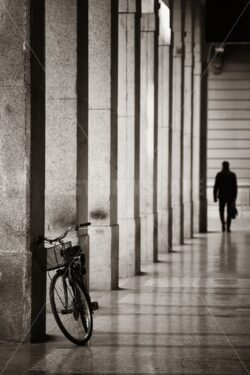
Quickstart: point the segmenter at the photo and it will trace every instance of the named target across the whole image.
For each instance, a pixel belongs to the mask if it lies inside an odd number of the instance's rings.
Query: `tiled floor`
[[[192,240],[188,240],[184,246],[175,246],[172,254],[161,255],[159,263],[143,266],[141,276],[122,281],[120,290],[106,293],[91,293],[100,305],[100,310],[95,314],[93,338],[87,347],[76,347],[61,336],[55,327],[54,322],[49,315],[49,323],[51,339],[47,344],[26,344],[21,346],[2,344],[0,348],[1,357],[0,361],[1,369],[9,359],[8,367],[1,374],[18,374],[27,373],[31,375],[52,374],[145,374],[227,375],[250,374],[250,231],[247,232],[248,223],[239,221],[234,226],[235,231],[230,234],[217,232],[218,222],[210,223],[211,232],[206,235],[198,235]]]

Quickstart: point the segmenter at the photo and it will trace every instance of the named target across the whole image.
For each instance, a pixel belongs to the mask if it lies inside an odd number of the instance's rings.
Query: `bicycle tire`
[[[88,342],[92,334],[93,328],[93,321],[92,310],[89,301],[89,297],[77,281],[71,287],[68,276],[65,276],[60,273],[56,273],[51,280],[50,289],[50,300],[52,312],[57,323],[64,336],[76,345],[83,345]],[[72,307],[69,307],[70,303]]]

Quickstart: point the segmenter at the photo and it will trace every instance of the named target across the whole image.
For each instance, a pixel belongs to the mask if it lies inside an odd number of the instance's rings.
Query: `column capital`
[[[136,13],[137,11],[137,7],[136,0],[119,0],[118,12],[121,13]]]
[[[141,31],[148,32],[152,32],[156,30],[156,17],[155,13],[147,13],[143,14],[142,13],[141,20]]]
[[[155,1],[153,0],[142,0],[141,3],[141,8],[142,14],[147,14],[154,13],[155,11]]]
[[[171,38],[170,19],[170,12],[169,8],[165,3],[164,1],[160,0],[159,5],[160,5],[159,12],[159,37],[158,41],[159,45],[165,46],[169,46],[171,42]]]

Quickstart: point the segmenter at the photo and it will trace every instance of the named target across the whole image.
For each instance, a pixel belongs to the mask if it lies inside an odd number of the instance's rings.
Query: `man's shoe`
[[[225,224],[222,224],[222,232],[225,232]]]
[[[231,229],[229,228],[227,228],[227,232],[230,233],[231,231]]]

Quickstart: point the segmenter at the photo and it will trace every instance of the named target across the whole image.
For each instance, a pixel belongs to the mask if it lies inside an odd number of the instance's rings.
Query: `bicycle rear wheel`
[[[58,325],[64,335],[72,342],[78,345],[83,345],[89,340],[92,334],[93,326],[93,319],[89,299],[85,292],[77,281],[70,286],[69,278],[57,272],[51,280],[50,289],[50,301],[53,314]]]

